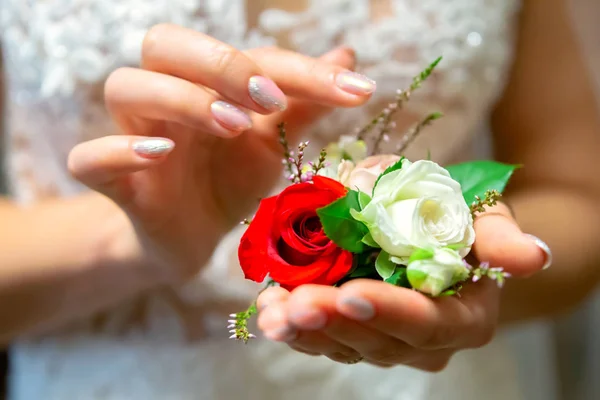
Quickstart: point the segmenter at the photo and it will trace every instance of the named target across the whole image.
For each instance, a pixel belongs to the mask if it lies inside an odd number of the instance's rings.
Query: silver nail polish
[[[335,80],[338,87],[347,92],[352,94],[359,95],[368,95],[372,93],[376,90],[376,82],[373,80],[361,74],[355,72],[349,71],[345,71],[337,75]]]
[[[174,142],[168,139],[160,138],[153,138],[149,139],[145,139],[137,141],[132,144],[132,149],[137,153],[143,156],[154,157],[163,155],[171,151],[174,147]]]
[[[300,329],[307,330],[315,330],[323,328],[327,322],[327,315],[323,312],[317,309],[303,309],[305,310],[291,311],[289,318],[291,323],[296,327]]]
[[[369,301],[356,297],[344,297],[339,300],[338,306],[338,310],[343,314],[348,317],[356,320],[365,321],[370,319],[375,316],[375,310],[373,306]]]
[[[231,104],[224,101],[216,101],[211,104],[211,111],[216,120],[227,128],[236,131],[243,131],[252,128],[252,120],[248,115],[238,108]]]
[[[524,234],[528,237],[533,240],[538,247],[543,250],[546,255],[546,261],[542,269],[547,269],[551,266],[553,259],[553,258],[551,250],[547,244],[539,238],[533,235],[529,234]]]
[[[254,76],[249,79],[248,86],[248,90],[251,97],[257,104],[266,109],[272,111],[284,111],[287,107],[287,101],[285,96],[275,83],[269,79],[259,76]]]

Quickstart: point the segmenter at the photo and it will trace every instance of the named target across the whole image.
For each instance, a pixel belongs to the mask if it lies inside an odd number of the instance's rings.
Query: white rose
[[[437,296],[457,283],[465,280],[469,275],[469,269],[461,256],[454,250],[446,248],[442,248],[434,251],[430,258],[419,259],[409,262],[407,268],[407,278],[413,288],[433,296]]]
[[[371,195],[373,187],[378,177],[388,168],[400,160],[400,157],[395,155],[378,155],[376,156],[371,156],[357,163],[355,167],[352,163],[353,168],[349,169],[350,166],[346,165],[343,169],[338,169],[338,177],[340,182],[351,189],[357,189],[370,195]]]
[[[417,249],[434,249],[452,245],[464,246],[459,250],[461,256],[468,254],[475,237],[471,212],[462,195],[460,184],[451,178],[447,170],[432,161],[422,160],[411,164],[410,162],[403,164],[403,168],[384,175],[375,188],[373,198],[361,212],[353,212],[354,218],[365,223],[374,241],[385,251],[391,255],[395,263],[406,263],[413,252]]]

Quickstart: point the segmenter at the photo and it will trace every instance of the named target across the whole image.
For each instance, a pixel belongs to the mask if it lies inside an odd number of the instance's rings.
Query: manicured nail
[[[167,154],[172,151],[175,145],[173,141],[168,139],[162,138],[151,138],[137,141],[132,144],[132,149],[139,155],[145,157],[153,158],[162,156]]]
[[[337,75],[335,81],[338,87],[343,90],[349,93],[356,95],[367,95],[373,93],[376,89],[376,82],[370,79],[365,76],[355,72],[349,71],[345,71]]]
[[[264,335],[269,339],[273,341],[282,342],[287,342],[291,341],[296,338],[297,333],[296,330],[287,325],[282,327],[276,328],[265,332]]]
[[[211,111],[215,119],[226,128],[237,131],[243,131],[252,128],[252,122],[249,116],[240,109],[229,103],[222,101],[216,101],[211,104]]]
[[[352,319],[361,321],[365,321],[369,320],[375,316],[375,310],[373,305],[368,301],[364,299],[357,297],[341,297],[337,303],[337,307],[338,311],[347,317]]]
[[[287,100],[285,95],[273,81],[267,78],[260,76],[254,76],[249,79],[248,90],[251,97],[254,101],[262,107],[270,111],[284,111],[287,107]]]
[[[290,322],[297,328],[305,330],[315,330],[320,329],[324,327],[327,321],[327,317],[326,313],[320,310],[313,308],[306,307],[306,308],[294,311],[289,316]]]
[[[542,249],[546,256],[546,260],[544,265],[542,269],[546,269],[550,267],[552,263],[553,260],[552,253],[548,245],[543,241],[539,238],[533,235],[529,234],[524,234],[528,237],[533,240],[536,245],[541,249]]]

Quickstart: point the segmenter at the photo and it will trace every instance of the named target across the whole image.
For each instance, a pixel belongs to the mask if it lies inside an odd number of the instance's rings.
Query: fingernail
[[[288,342],[294,339],[297,334],[296,330],[286,325],[282,327],[276,328],[265,332],[264,335],[269,339],[273,341],[282,342]]]
[[[337,307],[338,311],[347,317],[353,319],[361,321],[365,321],[369,320],[375,316],[375,310],[372,304],[368,301],[364,299],[356,297],[342,297],[338,300]]]
[[[361,74],[355,72],[349,71],[345,71],[337,75],[335,81],[337,86],[341,89],[349,93],[357,95],[367,95],[373,93],[376,89],[376,82],[372,80]]]
[[[175,145],[173,141],[168,139],[162,138],[152,138],[150,139],[145,139],[137,141],[132,144],[132,149],[139,155],[152,158],[155,157],[159,157],[167,154],[172,151]]]
[[[211,111],[215,119],[226,128],[237,131],[243,131],[252,128],[252,122],[249,116],[241,110],[233,105],[223,101],[216,101],[211,104]]]
[[[297,328],[305,330],[315,330],[320,329],[324,327],[327,321],[327,315],[322,311],[314,308],[310,308],[306,307],[305,309],[301,309],[293,312],[289,315],[290,322]]]
[[[546,261],[542,269],[547,269],[551,266],[553,259],[551,250],[547,244],[539,238],[533,235],[529,234],[524,234],[528,237],[533,240],[536,245],[541,249],[542,249],[546,256]]]
[[[248,90],[251,97],[254,101],[262,107],[270,111],[284,111],[287,107],[287,100],[285,95],[273,81],[267,78],[260,76],[254,76],[249,79]]]

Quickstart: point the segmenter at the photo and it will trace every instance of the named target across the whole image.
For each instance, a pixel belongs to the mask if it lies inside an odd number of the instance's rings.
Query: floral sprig
[[[229,333],[231,333],[230,339],[242,341],[246,344],[251,339],[256,338],[256,336],[248,331],[248,321],[259,312],[255,301],[244,311],[230,314],[229,317],[231,318],[228,322]],[[276,285],[276,281],[269,280],[266,285],[261,291],[261,292],[270,287]]]
[[[414,140],[423,129],[437,119],[442,118],[443,114],[439,112],[435,112],[428,115],[421,121],[405,134],[399,142],[396,149],[395,154],[402,155],[407,148]]]
[[[290,177],[295,177],[296,172],[294,169],[294,165],[293,152],[290,150],[286,135],[285,124],[281,123],[277,126],[279,133],[279,142],[283,148],[284,157],[282,162],[285,166]]]
[[[228,328],[232,334],[229,339],[233,339],[240,340],[246,343],[251,339],[257,336],[251,333],[250,333],[247,326],[250,318],[258,312],[256,302],[253,302],[250,306],[246,311],[230,314],[230,318]]]
[[[504,285],[506,279],[512,276],[503,270],[503,268],[498,267],[490,268],[489,262],[483,262],[476,268],[472,269],[471,274],[471,278],[472,282],[478,282],[482,277],[487,277],[492,280],[497,282],[497,283],[500,288]]]
[[[502,195],[498,190],[487,190],[484,195],[484,197],[482,200],[479,196],[475,196],[475,200],[470,206],[472,216],[475,218],[476,214],[485,212],[485,206],[491,207],[496,205]]]
[[[364,140],[367,134],[376,127],[381,126],[377,135],[374,144],[371,149],[370,156],[378,153],[381,142],[389,141],[389,131],[395,127],[395,123],[391,120],[395,113],[402,109],[404,103],[409,101],[414,91],[421,87],[422,83],[429,77],[443,57],[439,57],[418,75],[413,78],[413,82],[408,89],[404,90],[399,89],[396,93],[395,101],[389,104],[368,124],[357,132],[357,140]]]
[[[328,164],[326,161],[327,153],[325,149],[321,149],[319,156],[319,157],[316,163],[312,162],[312,161],[308,163],[312,169],[313,176],[314,175],[318,175],[319,172],[324,168],[328,166]]]
[[[309,144],[309,141],[301,142],[298,145],[298,153],[296,157],[294,157],[294,152],[290,150],[286,135],[285,125],[282,123],[278,125],[279,135],[279,141],[284,150],[284,157],[281,162],[286,166],[287,174],[287,179],[292,183],[299,183],[311,181],[314,175],[318,173],[320,169],[324,168],[326,165],[325,159],[327,153],[322,149],[317,166],[312,162],[308,163],[309,167],[304,167],[304,151]]]

